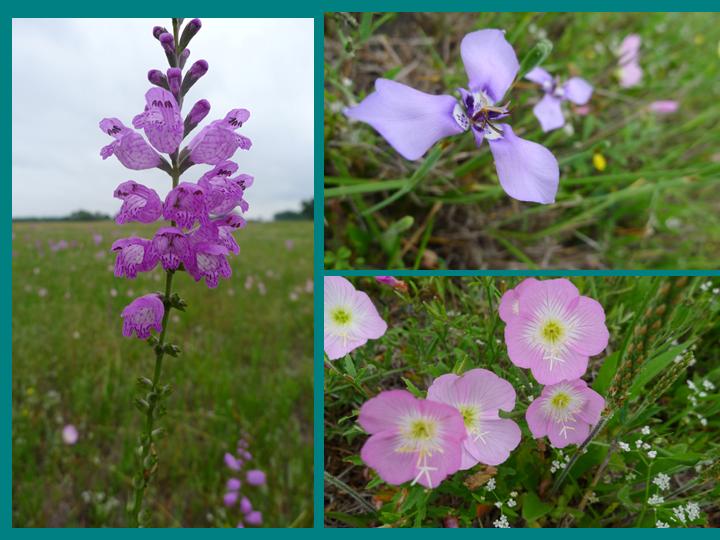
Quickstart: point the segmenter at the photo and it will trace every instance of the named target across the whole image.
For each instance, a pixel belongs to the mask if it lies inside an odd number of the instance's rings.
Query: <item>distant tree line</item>
[[[313,220],[314,214],[314,203],[312,199],[306,201],[302,201],[300,211],[295,211],[287,210],[274,214],[274,221],[280,221],[307,220]]]
[[[36,216],[32,217],[14,217],[12,221],[19,222],[46,221],[80,221],[84,222],[89,221],[103,221],[112,219],[110,215],[99,212],[92,212],[84,210],[77,210],[66,216],[56,217],[40,217]]]

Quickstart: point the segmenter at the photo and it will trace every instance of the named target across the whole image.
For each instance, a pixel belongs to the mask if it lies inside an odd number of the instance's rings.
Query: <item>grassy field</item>
[[[720,16],[715,13],[562,13],[392,14],[333,14],[326,17],[325,68],[325,260],[327,268],[672,268],[717,268],[720,255],[720,103],[717,99],[720,74]],[[432,94],[451,94],[468,82],[458,50],[464,34],[480,28],[502,28],[521,62],[540,41],[548,39],[554,47],[541,66],[562,79],[580,75],[596,87],[585,116],[568,107],[569,120],[565,128],[543,134],[531,109],[542,93],[528,81],[517,81],[509,96],[512,108],[511,123],[516,134],[549,147],[560,163],[560,187],[555,205],[516,202],[501,190],[487,144],[478,150],[467,133],[443,140],[418,161],[403,160],[369,125],[349,121],[341,111],[371,93],[376,78],[390,78]],[[632,32],[643,38],[639,62],[645,74],[639,86],[623,89],[618,85],[616,48]],[[647,110],[655,100],[678,100],[679,111],[662,117]]]
[[[610,340],[606,351],[592,358],[584,379],[609,402],[603,416],[609,418],[583,454],[573,444],[562,450],[552,448],[546,439],[532,439],[524,413],[541,388],[529,372],[510,363],[497,304],[503,291],[517,285],[521,278],[404,278],[409,292],[401,293],[376,283],[372,278],[350,278],[356,288],[367,292],[388,326],[386,334],[334,362],[326,361],[325,390],[325,526],[396,527],[490,527],[504,515],[511,527],[655,527],[658,521],[674,527],[720,526],[720,279],[691,278],[680,291],[681,302],[667,301],[661,292],[665,284],[680,284],[671,278],[621,277],[571,278],[582,294],[597,299],[604,308]],[[523,431],[520,445],[505,462],[495,468],[479,464],[466,471],[459,471],[432,490],[408,483],[398,486],[387,484],[360,459],[359,450],[368,438],[357,422],[359,406],[385,389],[406,389],[421,398],[436,377],[449,373],[461,374],[473,368],[487,368],[511,383],[518,395],[514,410],[501,416],[513,419]],[[616,407],[609,398],[618,371],[627,387],[627,399]],[[675,512],[691,503],[698,505],[699,516],[681,523]],[[566,479],[553,489],[575,452],[579,458]],[[662,491],[653,481],[661,474],[669,476],[669,487]],[[642,349],[638,349],[643,326],[653,328]],[[628,376],[624,361],[635,361],[636,371]],[[653,315],[664,304],[664,322]],[[660,504],[650,504],[655,495],[665,498]],[[644,358],[631,351],[645,350]]]
[[[247,433],[253,466],[267,472],[267,485],[246,490],[256,509],[263,512],[265,526],[312,526],[312,332],[312,223],[303,222],[254,224],[235,234],[242,252],[231,260],[233,275],[213,291],[181,272],[175,278],[175,290],[189,303],[186,313],[173,312],[168,328],[169,339],[183,348],[180,357],[165,359],[162,381],[175,387],[167,403],[168,413],[159,423],[168,430],[157,446],[161,465],[148,496],[153,526],[235,527],[240,510],[224,511],[222,496],[230,473],[222,461],[225,451],[233,452],[240,434]],[[12,339],[13,357],[13,525],[17,527],[126,526],[125,504],[131,492],[135,465],[134,452],[142,418],[133,405],[137,376],[151,376],[155,357],[144,341],[122,338],[120,312],[132,298],[162,289],[165,275],[158,269],[133,281],[113,277],[110,246],[117,237],[135,234],[150,237],[150,228],[135,224],[119,227],[109,222],[93,223],[25,223],[13,225]],[[60,432],[65,424],[74,424],[80,433],[77,445],[64,445]],[[68,248],[52,251],[49,245],[65,240]],[[93,233],[103,236],[96,246]]]

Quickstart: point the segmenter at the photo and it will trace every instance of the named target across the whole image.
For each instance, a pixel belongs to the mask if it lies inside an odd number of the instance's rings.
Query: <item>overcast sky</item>
[[[163,198],[169,189],[170,177],[158,169],[131,171],[123,167],[114,156],[103,162],[98,152],[113,140],[97,126],[103,117],[117,117],[130,127],[133,116],[143,111],[145,92],[151,87],[146,76],[150,68],[167,69],[167,62],[160,44],[152,35],[153,25],[171,26],[170,19],[14,19],[13,24],[12,104],[13,216],[62,216],[79,209],[104,212],[114,215],[122,203],[112,197],[116,185],[130,178],[155,188]],[[238,150],[234,158],[240,166],[239,171],[255,176],[255,182],[246,195],[251,207],[246,217],[270,219],[276,211],[299,208],[299,202],[313,195],[313,19],[203,19],[203,27],[190,44],[191,54],[187,65],[200,58],[208,60],[209,72],[188,92],[183,109],[185,115],[194,102],[205,97],[213,106],[206,120],[194,131],[238,106],[250,110],[251,118],[238,132],[254,141],[250,152]],[[211,166],[199,165],[184,173],[182,180],[195,181]]]

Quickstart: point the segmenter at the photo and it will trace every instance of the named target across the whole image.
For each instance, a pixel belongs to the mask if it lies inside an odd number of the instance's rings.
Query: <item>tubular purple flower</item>
[[[201,130],[191,141],[188,146],[190,161],[195,164],[203,163],[214,165],[230,158],[238,148],[249,150],[252,144],[249,139],[234,132],[249,119],[250,113],[245,109],[232,109],[223,120],[216,120]]]
[[[166,90],[169,90],[169,87],[167,79],[164,73],[157,69],[153,69],[148,72],[148,81],[152,84],[160,87]]]
[[[182,182],[169,192],[164,203],[163,212],[165,219],[175,221],[182,228],[190,229],[194,224],[196,220],[202,223],[207,221],[207,210],[205,200],[205,192],[202,186],[187,182]]]
[[[486,138],[493,154],[500,183],[505,192],[515,199],[546,204],[554,202],[559,182],[559,165],[551,152],[539,144],[521,139],[515,135],[509,125],[498,122],[510,115],[509,103],[499,104],[517,75],[519,64],[514,51],[501,30],[487,29],[473,32],[464,37],[461,44],[461,54],[469,80],[468,90],[460,89],[461,102],[448,95],[430,95],[394,81],[377,79],[374,91],[358,105],[344,110],[347,117],[367,123],[380,133],[396,151],[409,160],[418,160],[440,139],[471,130],[479,147]]]
[[[247,211],[248,207],[247,203],[243,198],[245,187],[251,185],[253,180],[252,176],[244,174],[240,174],[235,178],[229,178],[226,176],[220,175],[208,177],[206,175],[200,178],[198,184],[204,188],[205,192],[207,209],[209,213],[216,215],[223,215],[229,213],[236,207],[240,205],[243,211]]]
[[[159,40],[161,35],[167,33],[168,33],[167,29],[163,27],[159,26],[155,26],[153,29],[153,36],[157,39]]]
[[[114,154],[125,167],[134,170],[143,170],[161,166],[164,162],[148,143],[139,134],[128,128],[117,118],[105,118],[99,124],[102,131],[115,138],[112,143],[102,148],[100,154],[104,160]]]
[[[143,223],[151,223],[159,219],[162,213],[162,203],[156,191],[132,180],[129,180],[120,184],[116,189],[114,193],[114,197],[124,201],[116,218],[116,222],[120,225],[132,221],[137,221]]]
[[[239,495],[240,494],[236,491],[231,491],[224,494],[223,500],[224,504],[226,507],[230,507],[234,506],[237,502]]]
[[[184,233],[179,229],[174,227],[159,228],[152,240],[152,247],[156,252],[162,265],[165,270],[177,270],[181,263],[186,263],[190,258],[190,245],[188,240]]]
[[[116,277],[126,277],[133,280],[139,272],[146,272],[152,270],[157,264],[159,259],[157,251],[153,247],[151,241],[135,236],[116,240],[113,244],[111,250],[117,254],[116,259],[114,273]]]
[[[131,337],[134,331],[139,339],[147,339],[150,335],[150,330],[154,329],[158,332],[162,332],[162,320],[164,313],[164,305],[157,294],[149,294],[138,298],[125,307],[121,315],[123,319],[123,327],[122,332],[124,337]]]
[[[242,497],[240,501],[240,508],[242,513],[245,514],[252,512],[253,508],[250,500],[246,497]]]
[[[183,69],[190,55],[190,49],[183,49],[180,55],[179,60],[179,69]]]
[[[202,26],[200,19],[195,18],[190,21],[185,27],[181,35],[180,40],[180,50],[185,49],[193,37],[195,36]]]
[[[202,59],[195,62],[189,69],[186,74],[182,87],[181,94],[185,95],[194,84],[203,76],[208,72],[208,62]]]
[[[166,32],[161,34],[158,38],[163,48],[167,54],[175,54],[175,44],[174,39],[172,33]]]
[[[167,70],[167,76],[169,88],[173,95],[177,98],[179,94],[182,78],[182,72],[180,68],[176,67],[172,67]]]
[[[240,480],[236,478],[229,478],[226,483],[226,487],[228,491],[237,491],[241,488],[242,484]]]
[[[146,102],[145,111],[133,117],[133,126],[138,129],[144,129],[146,136],[155,149],[162,152],[169,153],[176,151],[183,137],[184,129],[179,107],[175,98],[169,91],[161,88],[152,88],[145,94]],[[171,88],[173,82],[168,78]]]
[[[207,100],[203,99],[195,103],[186,117],[184,123],[184,135],[186,136],[206,117],[210,110],[210,104]]]
[[[249,525],[258,526],[262,525],[262,516],[261,512],[257,511],[252,511],[245,516],[245,522]]]
[[[255,486],[264,485],[266,482],[266,476],[264,472],[260,470],[255,469],[247,471],[246,475],[246,479],[249,484]]]
[[[224,455],[224,461],[226,466],[232,470],[237,471],[241,470],[241,463],[231,454],[226,452]]]
[[[205,284],[210,288],[216,288],[221,277],[226,279],[230,277],[232,273],[231,267],[227,261],[226,257],[229,253],[228,249],[218,243],[205,241],[202,234],[196,234],[191,236],[190,245],[191,252],[190,257],[186,263],[186,268],[189,274],[198,282],[205,277]]]

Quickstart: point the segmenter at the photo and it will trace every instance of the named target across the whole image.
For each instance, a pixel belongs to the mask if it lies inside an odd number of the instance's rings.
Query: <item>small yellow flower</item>
[[[605,158],[602,154],[596,152],[593,156],[592,160],[594,168],[601,172],[605,170],[607,165],[607,162]]]
[[[702,34],[696,34],[694,38],[694,43],[697,45],[702,45],[705,41],[705,36]]]

